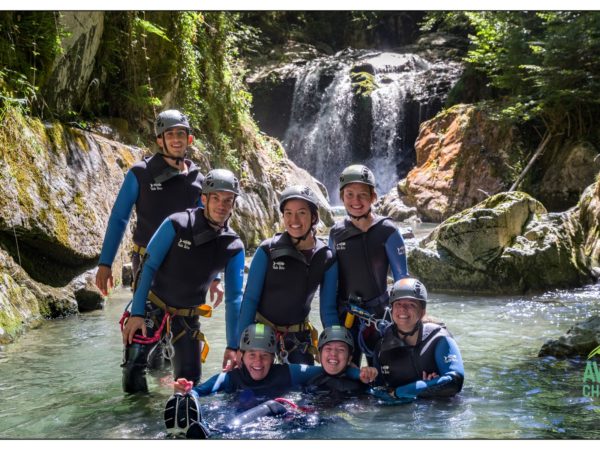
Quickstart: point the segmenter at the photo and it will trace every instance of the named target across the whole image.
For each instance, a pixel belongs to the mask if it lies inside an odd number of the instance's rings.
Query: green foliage
[[[58,24],[59,12],[16,11],[14,12],[1,12],[0,17],[0,99],[3,105],[11,104],[20,106],[24,111],[31,111],[39,114],[43,111],[44,103],[39,93],[50,75],[53,63],[57,55],[62,53],[61,41],[66,34]]]
[[[589,133],[594,125],[593,119],[600,110],[600,13],[592,11],[564,12],[485,12],[465,12],[475,30],[475,34],[471,35],[471,46],[467,61],[488,77],[491,86],[499,90],[504,104],[503,115],[518,121],[542,120],[547,130],[567,135]]]

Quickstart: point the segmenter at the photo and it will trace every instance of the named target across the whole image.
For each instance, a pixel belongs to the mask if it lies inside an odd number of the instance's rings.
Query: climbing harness
[[[196,307],[184,308],[176,308],[168,306],[154,293],[150,291],[147,298],[156,306],[165,311],[160,326],[151,337],[147,337],[135,335],[132,340],[133,342],[146,345],[153,344],[159,341],[162,346],[163,356],[167,359],[171,360],[175,353],[173,344],[186,333],[189,333],[192,339],[196,339],[202,343],[201,358],[202,363],[204,363],[210,350],[210,346],[206,337],[199,329],[193,329],[189,327],[185,321],[182,321],[184,329],[174,337],[171,328],[172,319],[176,317],[189,317],[200,316],[208,318],[212,316],[212,306],[204,304]],[[125,323],[131,315],[129,309],[132,302],[129,302],[119,322],[122,333]],[[153,323],[146,326],[153,326]]]
[[[364,309],[350,302],[348,306],[349,311],[347,313],[345,322],[345,326],[350,329],[353,325],[356,317],[359,321],[358,338],[358,344],[362,352],[368,357],[373,357],[373,351],[366,344],[364,336],[366,330],[373,328],[379,335],[383,335],[384,330],[391,324],[391,311],[389,307],[386,307],[382,318],[378,319],[375,318],[375,314],[370,313]]]
[[[318,332],[308,319],[301,323],[292,325],[282,326],[275,325],[261,314],[257,311],[256,316],[257,322],[262,323],[271,327],[276,331],[276,336],[280,349],[278,353],[279,360],[284,364],[289,364],[288,359],[289,354],[299,349],[303,353],[308,353],[312,354],[316,361],[319,361],[317,348],[318,344]],[[310,343],[299,341],[294,333],[310,331]],[[293,347],[286,350],[285,343],[286,336],[293,341]]]

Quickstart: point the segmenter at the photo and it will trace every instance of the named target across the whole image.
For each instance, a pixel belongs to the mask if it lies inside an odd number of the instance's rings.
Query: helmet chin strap
[[[422,324],[421,320],[419,320],[415,326],[410,332],[406,333],[402,331],[396,326],[396,328],[398,332],[401,336],[405,338],[411,336],[412,336],[421,328]]]
[[[351,214],[350,212],[346,211],[348,216],[353,219],[357,220],[366,219],[370,216],[372,210],[370,206],[369,209],[365,214],[364,214],[360,216],[356,216]]]
[[[176,165],[179,165],[185,158],[187,155],[188,149],[187,145],[182,157],[179,157],[173,156],[167,153],[168,151],[166,140],[163,132],[162,137],[164,148],[164,150],[161,146],[161,155],[165,158],[167,158],[175,161]]]
[[[292,239],[294,246],[296,246],[301,243],[299,242],[305,241],[310,234],[315,232],[314,228],[311,226],[307,232],[305,234],[298,238],[294,237],[290,235],[291,240]]]

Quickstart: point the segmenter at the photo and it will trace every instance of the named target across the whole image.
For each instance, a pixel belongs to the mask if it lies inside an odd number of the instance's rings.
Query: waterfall
[[[325,185],[329,193],[331,204],[338,204],[338,177],[345,166],[355,163],[365,164],[373,170],[377,181],[377,190],[380,195],[387,193],[410,169],[415,163],[414,145],[420,123],[434,116],[441,108],[448,91],[460,75],[461,65],[451,62],[432,62],[412,53],[379,52],[349,49],[330,57],[317,58],[298,68],[294,87],[290,118],[283,142],[289,156],[295,163],[304,168]],[[353,70],[364,71],[373,75],[376,88],[371,92],[367,109],[357,109],[351,75]]]
[[[331,81],[323,90],[322,82],[326,68],[319,59],[308,64],[297,80],[294,91],[290,124],[283,141],[284,146],[293,161],[310,172],[316,178],[324,183],[332,201],[337,188],[337,178],[335,174],[339,174],[347,164],[351,164],[350,133],[352,121],[352,98],[350,72],[350,64],[339,63]]]

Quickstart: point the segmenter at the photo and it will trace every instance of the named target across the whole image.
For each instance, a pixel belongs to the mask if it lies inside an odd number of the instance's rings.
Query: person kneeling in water
[[[276,335],[273,329],[267,325],[257,323],[249,325],[243,332],[240,341],[240,346],[242,366],[227,372],[221,372],[200,385],[192,388],[192,383],[184,378],[180,378],[174,383],[175,395],[168,400],[165,410],[165,423],[169,432],[187,432],[188,437],[197,437],[198,426],[190,427],[195,422],[202,423],[200,409],[196,401],[197,398],[219,392],[231,393],[249,390],[254,397],[276,397],[293,388],[306,386],[311,380],[324,373],[323,367],[292,364],[286,365],[274,364],[276,349]],[[366,383],[372,382],[376,376],[372,368],[359,369],[352,367],[343,372],[346,377]],[[205,425],[200,424],[203,429],[200,434],[204,434],[207,429]],[[180,412],[191,407],[191,413]]]
[[[374,364],[381,374],[379,379],[385,386],[391,396],[388,400],[421,397],[447,397],[455,395],[462,389],[464,377],[464,369],[461,355],[456,342],[445,328],[439,324],[422,322],[426,312],[427,294],[425,287],[418,279],[408,277],[395,282],[390,293],[390,303],[393,323],[387,327],[374,351]],[[381,397],[387,398],[385,391]]]
[[[357,395],[367,392],[368,386],[364,381],[372,381],[376,379],[378,372],[374,367],[362,367],[361,372],[361,381],[349,376],[349,367],[351,363],[354,349],[354,342],[352,334],[346,327],[335,325],[324,329],[319,338],[318,345],[319,354],[323,372],[317,375],[307,382],[306,392],[318,394],[325,394],[329,397],[339,397]]]

